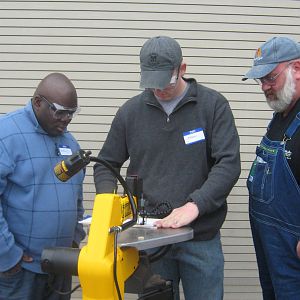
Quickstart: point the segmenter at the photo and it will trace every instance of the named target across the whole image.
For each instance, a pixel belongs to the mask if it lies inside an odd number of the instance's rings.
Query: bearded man
[[[260,84],[269,105],[275,112],[266,133],[256,151],[256,156],[249,174],[247,182],[249,193],[249,211],[251,227],[258,265],[260,281],[263,293],[263,300],[291,300],[300,299],[300,187],[300,132],[299,128],[300,122],[300,76],[300,45],[295,41],[287,37],[274,37],[263,44],[256,52],[253,65],[242,80],[250,78],[255,80]]]

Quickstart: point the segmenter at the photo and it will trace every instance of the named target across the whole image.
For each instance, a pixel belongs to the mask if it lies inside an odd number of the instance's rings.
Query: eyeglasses
[[[288,67],[293,63],[291,62],[290,62],[285,65],[285,66],[280,72],[273,76],[267,76],[260,78],[255,78],[254,80],[260,85],[266,84],[272,86],[274,86],[276,84],[276,80],[280,75],[284,71],[285,71],[287,67]]]
[[[177,74],[172,76],[169,84],[169,87],[173,87],[173,88],[175,87],[179,77],[181,64],[178,66],[177,73]]]
[[[53,117],[56,119],[64,119],[66,118],[70,120],[71,119],[77,115],[80,111],[80,107],[68,108],[56,103],[52,103],[47,100],[47,98],[41,95],[37,95],[37,97],[39,97],[47,103],[51,112],[53,113]]]

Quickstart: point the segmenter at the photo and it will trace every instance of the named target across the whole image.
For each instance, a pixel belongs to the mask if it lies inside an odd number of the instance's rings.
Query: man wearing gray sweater
[[[192,300],[223,299],[223,289],[224,260],[220,238],[220,229],[225,219],[227,211],[226,199],[240,174],[239,140],[232,113],[227,100],[218,92],[197,83],[195,79],[183,78],[187,65],[183,62],[181,48],[177,41],[170,37],[160,36],[147,40],[141,49],[140,56],[141,77],[140,86],[145,90],[125,103],[118,111],[113,121],[106,140],[99,154],[104,159],[110,162],[119,171],[126,160],[130,159],[127,175],[136,175],[143,180],[143,194],[146,201],[146,213],[161,219],[155,223],[157,227],[168,228],[177,228],[188,225],[194,229],[194,240],[173,244],[171,250],[161,259],[152,265],[153,271],[166,279],[173,281],[175,299],[179,299],[179,281],[182,281],[185,299]],[[116,181],[112,173],[97,163],[94,167],[94,176],[97,193],[110,193],[116,189]]]

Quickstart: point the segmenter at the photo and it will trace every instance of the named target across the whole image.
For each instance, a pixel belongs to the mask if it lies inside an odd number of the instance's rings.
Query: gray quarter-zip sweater
[[[168,117],[156,99],[151,91],[145,91],[127,101],[118,111],[113,121],[106,140],[99,154],[100,157],[110,162],[118,171],[126,160],[130,159],[127,171],[127,175],[137,175],[143,179],[143,194],[146,201],[146,208],[148,212],[163,209],[167,203],[173,208],[179,207],[190,201],[195,202],[199,210],[199,217],[190,225],[194,228],[194,240],[207,240],[213,238],[221,227],[225,219],[227,211],[226,198],[239,177],[240,171],[239,139],[231,110],[227,101],[220,93],[199,84],[193,79],[184,79],[191,84],[188,92]],[[112,193],[116,188],[116,181],[111,172],[101,165],[95,163],[94,170],[94,177],[97,193]]]

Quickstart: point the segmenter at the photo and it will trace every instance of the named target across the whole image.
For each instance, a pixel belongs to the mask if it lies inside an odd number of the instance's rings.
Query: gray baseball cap
[[[145,88],[164,89],[170,82],[173,73],[175,68],[179,67],[182,61],[182,53],[181,48],[178,42],[174,39],[170,37],[164,36],[158,36],[150,39],[145,42],[141,49],[140,54],[140,64],[141,72],[140,87]]]
[[[259,48],[256,51],[252,68],[246,73],[242,80],[252,79],[265,77],[267,75],[275,69],[279,63],[295,59],[300,58],[300,47],[299,43],[287,37],[274,37],[267,41]]]

